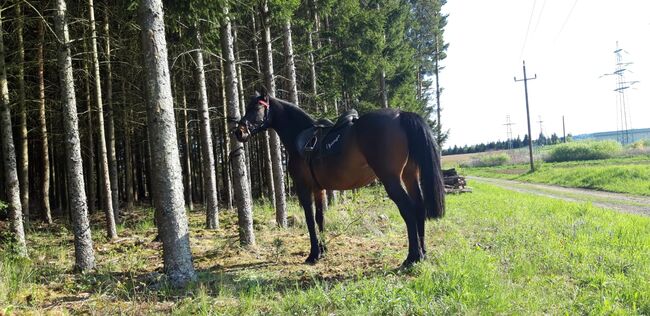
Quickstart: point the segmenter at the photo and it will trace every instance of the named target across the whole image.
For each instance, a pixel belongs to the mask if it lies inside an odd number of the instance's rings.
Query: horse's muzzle
[[[250,136],[250,133],[247,124],[244,123],[240,121],[234,131],[234,134],[236,138],[239,142],[247,142]]]

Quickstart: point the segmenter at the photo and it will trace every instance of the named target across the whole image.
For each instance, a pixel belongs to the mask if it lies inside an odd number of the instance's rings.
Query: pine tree
[[[2,14],[0,9],[0,140],[2,143],[3,159],[4,157],[3,165],[5,172],[5,183],[7,191],[9,211],[11,222],[11,227],[16,243],[16,249],[19,255],[23,256],[27,256],[27,250],[23,222],[22,208],[20,194],[20,188],[16,158],[16,153],[12,133],[12,129],[11,116],[9,107],[10,103],[5,60],[4,35],[3,20]]]
[[[63,117],[65,141],[66,162],[70,201],[70,206],[75,244],[75,269],[81,271],[87,271],[95,268],[95,260],[89,220],[88,219],[88,210],[83,177],[83,167],[81,155],[77,109],[74,84],[68,27],[66,13],[66,4],[64,0],[57,0],[57,9],[55,19],[55,26],[57,37],[61,40],[58,52],[58,61],[61,92],[64,104]]]
[[[150,174],[152,178],[154,205],[156,209],[158,230],[163,246],[163,259],[166,273],[172,285],[179,287],[183,286],[195,278],[195,274],[190,247],[188,222],[185,214],[181,171],[177,140],[175,130],[175,121],[168,63],[162,0],[140,0],[140,25],[142,30],[141,37],[148,94],[147,105],[147,112],[152,164],[156,167],[157,171]]]

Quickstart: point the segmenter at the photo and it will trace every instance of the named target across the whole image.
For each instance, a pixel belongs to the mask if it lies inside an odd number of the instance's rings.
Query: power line
[[[574,0],[574,2],[572,6],[559,31],[555,38],[555,41],[557,41],[571,17],[577,4],[578,0]]]
[[[527,41],[529,35],[530,29],[534,14],[536,5],[536,0],[534,0],[530,15],[528,23],[524,40],[521,51],[520,58],[523,58],[524,51],[526,47]]]

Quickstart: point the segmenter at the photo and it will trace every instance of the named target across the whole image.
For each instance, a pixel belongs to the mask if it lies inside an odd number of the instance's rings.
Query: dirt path
[[[578,202],[590,202],[594,205],[623,212],[650,216],[650,197],[632,195],[575,188],[569,188],[543,184],[531,183],[500,179],[486,178],[471,176],[466,177],[473,181],[492,184],[507,189],[519,192],[528,193],[564,200]]]

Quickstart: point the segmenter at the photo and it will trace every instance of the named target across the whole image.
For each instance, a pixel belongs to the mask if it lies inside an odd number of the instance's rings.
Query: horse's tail
[[[420,183],[423,195],[426,218],[440,218],[444,216],[445,210],[445,192],[438,146],[431,129],[422,117],[417,114],[409,112],[400,112],[400,123],[407,133],[409,153],[409,159],[414,159],[420,170]]]

